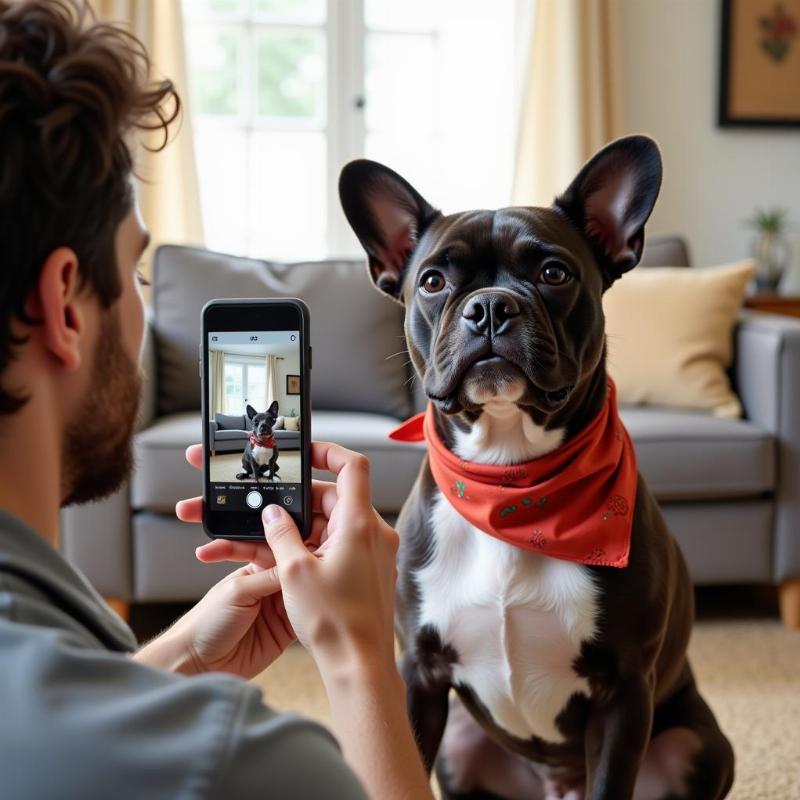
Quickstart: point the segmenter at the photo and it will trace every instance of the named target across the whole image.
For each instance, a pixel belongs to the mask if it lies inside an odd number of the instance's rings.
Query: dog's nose
[[[494,336],[506,333],[511,326],[514,319],[520,315],[520,309],[517,301],[513,296],[504,292],[489,292],[469,298],[462,312],[462,317],[468,329],[477,334]]]

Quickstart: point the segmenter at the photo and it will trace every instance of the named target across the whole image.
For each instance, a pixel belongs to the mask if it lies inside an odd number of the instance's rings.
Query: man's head
[[[47,434],[60,438],[63,501],[84,501],[113,491],[126,476],[131,464],[130,442],[138,401],[138,361],[145,319],[135,271],[149,239],[137,211],[133,187],[134,157],[131,136],[143,130],[162,131],[165,146],[169,126],[179,114],[180,103],[171,81],[150,82],[148,55],[139,41],[119,28],[96,23],[86,3],[73,0],[0,1],[0,415],[0,433],[25,417],[35,405]]]
[[[488,402],[501,400],[525,409],[536,423],[550,425],[567,414],[574,389],[595,374],[604,356],[604,323],[601,300],[604,290],[639,262],[644,242],[644,227],[657,197],[661,179],[661,159],[654,141],[637,135],[614,142],[594,156],[550,208],[517,207],[442,215],[399,175],[374,161],[356,161],[346,166],[339,181],[343,210],[368,254],[370,274],[379,289],[405,304],[408,350],[428,397],[441,412],[474,418]]]

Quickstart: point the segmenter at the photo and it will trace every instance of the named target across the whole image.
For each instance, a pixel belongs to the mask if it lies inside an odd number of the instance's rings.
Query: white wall
[[[642,132],[653,136],[661,146],[665,169],[663,188],[651,222],[650,233],[679,232],[689,239],[694,264],[715,265],[749,256],[753,233],[742,224],[757,207],[786,207],[794,226],[790,236],[794,249],[792,270],[783,284],[783,290],[800,292],[800,130],[721,129],[716,126],[721,2],[717,0],[622,0],[624,132]]]
[[[295,411],[295,415],[301,415],[301,395],[286,395],[286,376],[290,374],[296,375],[300,375],[300,361],[298,348],[294,348],[296,350],[293,354],[284,353],[284,359],[277,362],[278,382],[278,390],[279,414],[285,416],[290,416],[293,407]]]

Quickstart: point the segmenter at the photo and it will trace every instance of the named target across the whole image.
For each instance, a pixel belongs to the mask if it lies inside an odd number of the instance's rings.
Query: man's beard
[[[98,500],[115,492],[129,476],[133,466],[132,439],[138,409],[141,383],[140,370],[123,349],[119,317],[115,312],[109,312],[104,316],[95,353],[90,389],[74,420],[69,423],[65,431],[62,460],[62,469],[64,493],[63,506]]]

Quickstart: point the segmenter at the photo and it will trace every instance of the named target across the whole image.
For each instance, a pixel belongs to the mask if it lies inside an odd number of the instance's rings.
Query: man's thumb
[[[303,544],[301,536],[295,523],[289,514],[280,506],[273,504],[266,507],[262,513],[262,522],[264,526],[265,537],[278,565],[293,558],[300,557],[306,557],[310,555]]]

